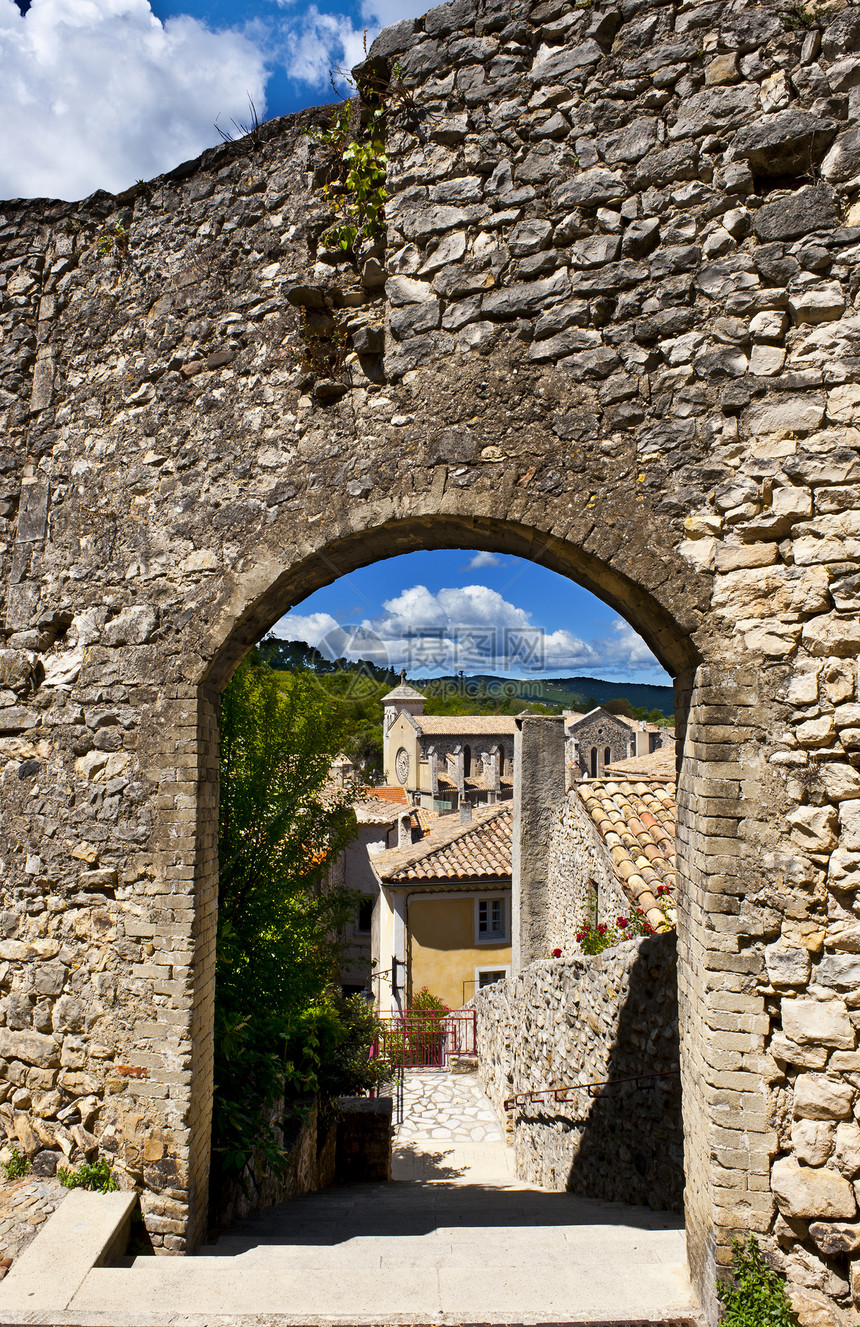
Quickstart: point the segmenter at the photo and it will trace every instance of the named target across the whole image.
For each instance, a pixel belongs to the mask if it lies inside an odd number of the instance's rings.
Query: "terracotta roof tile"
[[[642,909],[652,924],[658,925],[665,920],[657,902],[666,886],[670,889],[673,903],[676,883],[675,831],[676,827],[676,794],[674,782],[649,780],[633,775],[628,779],[617,772],[623,764],[630,766],[638,762],[632,760],[606,770],[605,779],[583,781],[575,785],[573,795],[578,796],[604,842],[616,873],[633,905]]]
[[[362,796],[362,800],[379,798],[406,807],[410,805],[405,789],[399,785],[362,786],[359,791]]]
[[[512,805],[508,803],[475,810],[471,821],[462,823],[456,815],[440,816],[432,823],[426,836],[419,843],[373,855],[373,867],[380,879],[389,884],[420,882],[435,883],[441,880],[510,880],[512,865]]]

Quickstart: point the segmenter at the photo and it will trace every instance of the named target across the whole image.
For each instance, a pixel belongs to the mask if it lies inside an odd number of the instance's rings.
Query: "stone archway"
[[[686,761],[679,788],[690,1260],[710,1313],[715,1272],[737,1230],[759,1231],[812,1312],[842,1313],[847,1296],[821,1255],[846,1261],[832,1222],[857,1215],[846,1150],[855,1089],[856,880],[860,858],[858,547],[860,384],[856,352],[856,7],[826,7],[799,28],[777,5],[577,7],[458,0],[385,31],[372,52],[378,77],[410,80],[389,124],[388,247],[345,266],[326,247],[325,161],[304,128],[327,120],[324,110],[277,122],[116,198],[3,204],[0,563],[7,592],[0,670],[0,795],[3,800],[0,1047],[9,1086],[0,1119],[39,1148],[113,1151],[144,1189],[152,1235],[169,1252],[198,1237],[205,1205],[212,946],[217,696],[244,649],[291,603],[347,568],[415,546],[463,544],[535,556],[602,595],[636,626],[680,682]],[[805,1121],[839,1108],[813,1148]],[[312,355],[316,337],[341,350]]]

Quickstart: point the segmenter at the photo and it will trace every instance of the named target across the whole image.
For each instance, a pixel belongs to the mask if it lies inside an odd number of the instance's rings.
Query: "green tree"
[[[353,835],[356,820],[346,798],[327,787],[329,766],[344,737],[342,719],[309,673],[275,674],[256,653],[241,664],[222,697],[219,840],[219,901],[215,1012],[216,1047],[213,1145],[223,1173],[240,1173],[255,1148],[264,1152],[273,1165],[279,1161],[278,1139],[266,1120],[278,1099],[318,1090],[320,1064],[342,1034],[339,1017],[325,993],[336,974],[340,952],[338,935],[357,903],[353,892],[326,885],[327,868]]]

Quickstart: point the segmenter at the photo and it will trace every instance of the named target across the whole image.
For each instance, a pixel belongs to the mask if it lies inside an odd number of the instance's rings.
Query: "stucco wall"
[[[511,942],[476,944],[476,898],[504,897],[507,923],[509,929],[510,888],[456,898],[411,897],[408,906],[410,981],[413,996],[424,985],[454,1010],[470,1001],[476,990],[475,968],[508,968],[511,961]]]

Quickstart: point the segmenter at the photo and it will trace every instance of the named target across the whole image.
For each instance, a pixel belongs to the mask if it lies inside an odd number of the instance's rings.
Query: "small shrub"
[[[127,255],[129,247],[129,240],[128,231],[121,221],[117,221],[112,227],[104,226],[98,236],[98,256],[104,258],[109,257],[115,254],[122,259]]]
[[[110,1163],[106,1158],[101,1158],[94,1162],[83,1164],[75,1170],[67,1168],[59,1168],[57,1174],[60,1184],[69,1189],[80,1188],[105,1193],[117,1191],[119,1187],[113,1175]]]
[[[23,1177],[28,1174],[31,1169],[31,1161],[16,1148],[12,1148],[11,1158],[7,1161],[2,1163],[5,1174],[7,1180],[15,1180]]]
[[[741,1240],[733,1240],[732,1273],[735,1284],[719,1283],[717,1287],[718,1296],[725,1308],[720,1327],[797,1327],[798,1320],[791,1308],[782,1276],[764,1261],[755,1236],[751,1233],[745,1246]]]
[[[779,14],[788,29],[795,32],[810,30],[817,22],[817,14],[814,6],[807,6],[800,3],[792,3],[784,10]]]

